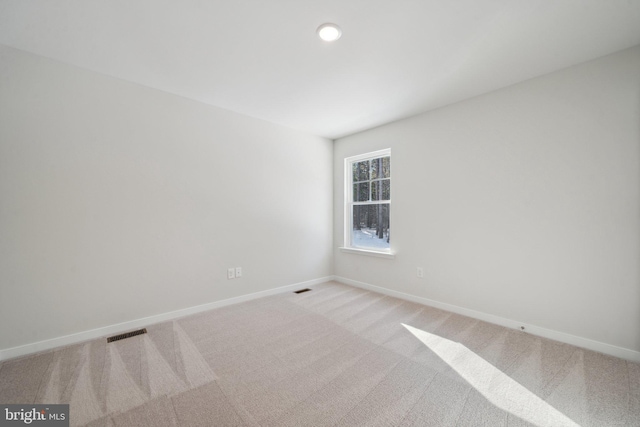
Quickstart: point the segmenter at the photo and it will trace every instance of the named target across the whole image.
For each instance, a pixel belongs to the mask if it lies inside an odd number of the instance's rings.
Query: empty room
[[[640,0],[341,0],[208,1],[0,0],[0,425],[113,426],[624,426],[640,427]]]

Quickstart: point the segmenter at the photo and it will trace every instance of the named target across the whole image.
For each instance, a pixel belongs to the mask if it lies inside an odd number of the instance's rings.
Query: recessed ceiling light
[[[340,27],[335,24],[330,23],[326,23],[319,26],[317,30],[317,33],[320,38],[325,41],[330,42],[334,41],[340,38],[342,34]]]

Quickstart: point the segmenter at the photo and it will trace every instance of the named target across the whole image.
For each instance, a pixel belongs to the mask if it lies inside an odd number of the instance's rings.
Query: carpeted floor
[[[640,365],[440,310],[331,282],[301,294],[287,293],[227,307],[174,321],[146,327],[149,333],[109,344],[103,339],[8,361],[0,364],[0,403],[70,403],[71,425],[110,426],[437,426],[640,426]]]

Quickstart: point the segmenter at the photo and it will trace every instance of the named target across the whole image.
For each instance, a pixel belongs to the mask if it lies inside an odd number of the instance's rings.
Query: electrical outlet
[[[422,267],[417,267],[417,277],[419,278],[423,278],[424,276],[424,271]]]
[[[235,277],[237,278],[242,277],[242,268],[240,267],[236,267],[235,270]]]
[[[229,268],[227,272],[227,278],[230,279],[234,279],[236,277],[235,274],[235,269],[233,268]]]

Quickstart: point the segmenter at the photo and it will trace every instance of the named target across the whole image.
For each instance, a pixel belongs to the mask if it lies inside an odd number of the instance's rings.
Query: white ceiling
[[[318,135],[335,138],[469,98],[511,84],[640,44],[640,0],[229,0],[0,0],[0,43],[57,60]],[[340,24],[344,36],[331,45],[318,39],[314,30],[325,21]]]

